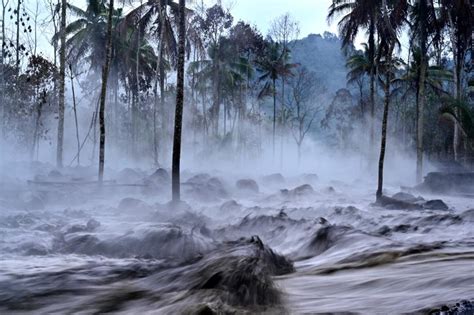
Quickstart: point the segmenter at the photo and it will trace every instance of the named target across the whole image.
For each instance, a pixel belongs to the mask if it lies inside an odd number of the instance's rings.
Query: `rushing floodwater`
[[[347,182],[322,180],[313,175],[255,177],[236,186],[236,180],[252,177],[220,174],[185,174],[183,189],[185,204],[173,209],[166,204],[169,195],[167,174],[160,173],[150,177],[150,173],[128,170],[114,173],[115,182],[107,183],[99,190],[95,183],[77,183],[77,176],[87,181],[90,169],[71,170],[58,174],[39,167],[35,181],[27,184],[24,180],[5,176],[2,181],[0,200],[0,314],[96,313],[111,312],[133,314],[186,314],[257,313],[280,314],[349,313],[376,314],[425,313],[443,305],[453,308],[458,302],[458,314],[473,314],[474,286],[474,214],[472,198],[422,195],[426,199],[443,199],[449,210],[389,210],[373,205],[373,184],[360,181]],[[385,194],[392,195],[400,191],[400,187],[388,186]]]

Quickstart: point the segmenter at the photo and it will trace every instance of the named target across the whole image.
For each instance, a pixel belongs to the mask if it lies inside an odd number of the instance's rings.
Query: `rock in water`
[[[428,174],[425,178],[423,183],[417,187],[418,189],[427,190],[431,192],[440,193],[449,193],[453,192],[458,193],[474,193],[474,172],[456,173],[451,173],[433,172]]]
[[[305,185],[298,186],[289,192],[299,196],[302,195],[306,195],[314,193],[314,190],[312,186],[308,184],[303,184]]]
[[[262,179],[265,183],[272,184],[283,184],[285,183],[285,179],[280,173],[277,173],[269,175],[263,177]]]
[[[153,208],[145,202],[139,199],[127,197],[128,198],[124,198],[119,202],[118,209],[122,212],[126,212],[130,214],[134,214],[147,215],[152,214]]]
[[[422,205],[415,203],[399,200],[389,197],[385,196],[381,196],[377,201],[375,204],[379,206],[381,206],[387,209],[396,210],[420,210],[423,208]]]
[[[429,210],[448,210],[449,208],[442,200],[438,199],[434,200],[430,200],[426,202],[423,204],[423,208]]]
[[[236,186],[240,191],[252,193],[259,193],[259,187],[255,180],[249,179],[241,179],[236,182]]]
[[[407,193],[403,192],[399,192],[395,194],[390,198],[392,198],[401,201],[412,203],[425,200],[421,197],[415,197],[414,195]]]
[[[171,178],[169,174],[165,169],[161,168],[159,168],[151,175],[147,177],[147,181],[148,180],[156,184],[162,184],[160,185],[167,184],[171,181]]]

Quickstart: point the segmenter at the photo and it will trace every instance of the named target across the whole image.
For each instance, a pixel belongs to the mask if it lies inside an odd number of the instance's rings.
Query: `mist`
[[[474,228],[473,132],[472,60],[472,17],[462,3],[432,3],[428,1],[387,1],[378,5],[375,16],[365,16],[367,2],[351,0],[351,6],[328,0],[326,12],[309,17],[309,2],[270,18],[242,12],[246,4],[176,1],[122,2],[90,0],[85,3],[47,1],[34,7],[24,1],[2,2],[2,51],[0,66],[0,314],[138,314],[473,314],[474,310]],[[275,12],[258,2],[255,12]]]

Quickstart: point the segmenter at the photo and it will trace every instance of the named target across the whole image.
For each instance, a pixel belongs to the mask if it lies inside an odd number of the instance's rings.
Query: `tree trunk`
[[[64,122],[65,100],[65,73],[66,51],[66,34],[65,30],[66,26],[66,11],[67,1],[63,0],[61,2],[61,18],[60,33],[61,31],[60,40],[60,58],[59,81],[59,98],[58,121],[57,144],[57,151],[56,160],[58,169],[63,167],[63,154]]]
[[[175,117],[173,149],[172,168],[172,199],[173,203],[178,203],[180,200],[180,168],[181,146],[182,118],[183,114],[184,94],[184,79],[185,45],[185,0],[179,0],[179,31],[178,54],[177,79],[177,89],[176,100]]]
[[[102,82],[100,100],[99,118],[100,130],[100,136],[99,159],[99,167],[98,180],[101,185],[103,181],[104,172],[105,154],[105,104],[107,88],[107,84],[109,72],[111,58],[112,48],[112,22],[114,7],[114,0],[110,0],[109,5],[109,9],[107,25],[107,33],[106,54],[106,58],[105,63],[102,70]]]
[[[371,154],[375,144],[375,126],[374,128],[375,120],[375,71],[376,73],[375,64],[375,22],[372,17],[370,22],[369,29],[369,51],[370,73],[370,132],[370,140],[369,145],[370,149],[369,151]],[[372,157],[372,154],[368,155]]]
[[[384,92],[385,96],[384,101],[384,107],[382,123],[382,129],[381,144],[379,160],[378,169],[378,185],[376,195],[376,199],[378,202],[383,195],[383,180],[384,164],[386,145],[387,131],[388,117],[390,98],[390,91],[391,71],[390,66],[392,58],[391,57],[393,49],[393,45],[389,51],[389,55],[387,58],[387,66],[386,81],[384,85]]]
[[[157,109],[159,100],[158,99],[158,80],[159,79],[155,80],[154,91],[154,98],[155,98],[153,106],[153,152],[154,166],[157,167],[159,166],[158,159],[158,147],[157,126]]]
[[[417,110],[417,135],[416,139],[417,145],[416,171],[416,179],[417,183],[421,183],[422,179],[423,171],[423,150],[424,152],[423,143],[424,121],[425,90],[426,70],[427,65],[423,56],[420,67],[420,73],[418,85]]]
[[[78,120],[77,115],[77,111],[75,93],[74,84],[73,79],[74,81],[73,73],[71,65],[69,65],[69,68],[71,72],[71,86],[73,102],[73,107],[75,123],[76,135],[77,144],[77,148],[78,152],[77,153],[77,164],[79,167],[80,163],[80,152],[81,148],[79,134]]]
[[[276,124],[276,81],[277,80],[273,79],[273,123],[272,142],[272,157],[274,161],[275,155],[275,142]]]

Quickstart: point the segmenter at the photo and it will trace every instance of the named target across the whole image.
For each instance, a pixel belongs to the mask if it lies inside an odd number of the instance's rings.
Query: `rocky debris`
[[[310,174],[304,174],[303,176],[303,180],[308,183],[313,184],[319,181],[319,179],[318,175],[313,173],[308,173]]]
[[[169,271],[164,277],[174,279],[178,277],[184,281],[177,281],[192,288],[186,293],[190,295],[209,293],[215,295],[213,300],[224,298],[227,303],[234,306],[270,306],[281,303],[281,294],[273,283],[272,276],[287,274],[294,271],[293,263],[283,256],[277,254],[262,242],[258,236],[251,237],[224,243],[215,250],[205,255],[200,261],[181,270],[179,274],[174,270]]]
[[[310,240],[305,244],[303,244],[301,248],[297,250],[298,259],[302,259],[312,257],[320,254],[324,252],[336,244],[336,242],[346,234],[352,231],[351,227],[346,226],[334,225],[323,225],[312,235]]]
[[[184,183],[184,193],[192,197],[204,202],[209,202],[216,201],[220,199],[227,198],[229,194],[221,180],[216,177],[209,177],[206,173],[201,175],[197,175],[193,177]]]
[[[429,191],[435,193],[474,193],[474,172],[449,173],[437,172],[431,172],[433,173],[428,173],[424,180],[424,182],[416,187],[416,189]]]
[[[75,218],[84,218],[88,216],[85,212],[84,210],[80,210],[68,208],[66,208],[63,212],[64,215],[68,217]]]
[[[39,219],[37,216],[30,213],[25,213],[27,214],[20,214],[6,217],[1,220],[0,221],[0,227],[9,228],[19,228],[23,226],[30,226],[38,221]]]
[[[92,232],[97,231],[95,230],[101,226],[100,222],[99,222],[94,219],[90,219],[85,225],[81,224],[75,224],[69,227],[65,233],[65,234],[76,233]]]
[[[407,202],[409,203],[413,203],[423,201],[425,200],[421,197],[422,196],[416,197],[414,195],[404,192],[399,192],[395,194],[390,198],[392,198],[401,201]]]
[[[461,217],[463,221],[468,222],[474,222],[474,209],[470,209],[461,213],[460,216]]]
[[[206,173],[202,173],[193,176],[186,181],[185,183],[190,184],[202,184],[209,180],[212,177],[208,174]]]
[[[280,194],[284,197],[289,198],[294,198],[311,195],[315,192],[312,186],[308,184],[305,184],[290,190],[284,189],[280,190]]]
[[[52,179],[57,179],[55,180],[62,178],[63,176],[60,171],[56,170],[52,170],[48,173],[48,177]]]
[[[423,209],[422,205],[415,203],[400,200],[385,196],[381,196],[377,201],[375,204],[384,208],[392,210],[419,210]]]
[[[398,195],[398,199],[392,197],[382,196],[378,199],[375,205],[380,206],[387,209],[394,210],[448,210],[449,208],[443,201],[438,199],[425,201],[422,197],[415,197],[412,195],[403,193],[403,195]]]
[[[241,179],[237,181],[236,184],[237,189],[243,192],[250,193],[259,193],[259,187],[256,181],[252,179]]]
[[[120,212],[124,212],[130,214],[146,215],[150,215],[153,213],[153,209],[150,205],[143,201],[139,199],[127,197],[128,198],[124,198],[119,202],[118,209]]]
[[[457,303],[450,305],[444,305],[438,308],[422,312],[431,315],[470,315],[474,314],[474,304],[472,301],[464,300]]]
[[[336,190],[331,186],[327,186],[329,187],[325,187],[323,190],[324,193],[327,193],[332,194],[336,192]]]
[[[432,210],[448,210],[449,208],[442,200],[438,199],[434,200],[430,200],[423,203],[423,209]]]
[[[432,226],[434,227],[442,225],[446,226],[454,224],[459,224],[463,222],[462,213],[461,215],[457,215],[449,213],[445,213],[447,214],[436,214],[421,218],[417,223],[418,225],[423,227],[426,226]]]
[[[99,228],[101,224],[100,223],[100,222],[94,219],[90,219],[87,223],[86,226],[87,230],[92,232]]]
[[[171,182],[171,178],[169,174],[165,169],[161,168],[159,168],[152,174],[145,179],[147,181],[151,182],[156,185],[165,185],[170,183]]]
[[[262,181],[267,184],[276,185],[280,185],[285,183],[286,181],[284,177],[280,173],[277,173],[268,175],[262,177]]]
[[[179,261],[185,261],[195,257],[198,255],[212,250],[215,246],[212,239],[200,234],[199,230],[188,231],[178,226],[171,224],[159,224],[151,226],[140,226],[122,236],[101,240],[97,236],[89,234],[65,234],[62,238],[58,237],[55,241],[55,248],[62,253],[70,253],[90,255],[101,255],[109,257],[120,257],[118,258],[143,256],[148,255],[156,259],[173,259]]]
[[[230,200],[225,202],[220,206],[220,210],[224,212],[230,213],[231,212],[240,212],[242,209],[242,205],[237,202],[234,200]]]

